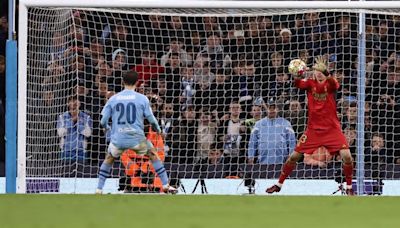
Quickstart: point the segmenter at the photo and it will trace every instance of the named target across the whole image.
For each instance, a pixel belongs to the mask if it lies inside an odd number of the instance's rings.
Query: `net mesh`
[[[290,59],[301,58],[310,68],[318,55],[328,60],[331,72],[340,79],[342,85],[337,93],[338,113],[344,132],[351,147],[352,155],[356,158],[356,132],[362,126],[365,131],[365,175],[368,180],[399,179],[400,155],[398,151],[399,102],[400,60],[398,41],[400,21],[395,11],[369,11],[366,17],[367,55],[367,80],[365,125],[357,127],[357,77],[358,11],[320,10],[273,10],[147,9],[67,9],[30,8],[29,12],[28,31],[27,164],[27,178],[58,177],[97,177],[98,168],[105,156],[109,138],[99,124],[101,110],[108,98],[122,89],[121,76],[125,71],[136,70],[140,76],[138,91],[148,96],[166,139],[163,152],[166,166],[173,180],[181,178],[218,178],[237,177],[249,180],[259,178],[277,178],[284,161],[293,147],[294,139],[299,139],[307,124],[306,93],[295,88],[287,68]],[[324,148],[319,148],[313,155],[304,157],[291,177],[299,179],[341,179],[340,157],[328,155]],[[122,177],[129,187],[144,187],[157,181],[147,163],[128,153],[121,164],[114,169],[113,177]],[[259,141],[263,146],[250,155],[249,144],[252,129],[256,121],[262,118],[275,118],[272,110],[268,110],[269,104],[275,104],[277,115],[289,121],[294,133],[281,130],[281,126],[273,126],[264,139]],[[76,123],[71,113],[77,106],[80,111]],[[139,164],[132,169],[129,162]],[[379,186],[373,191],[380,192]]]

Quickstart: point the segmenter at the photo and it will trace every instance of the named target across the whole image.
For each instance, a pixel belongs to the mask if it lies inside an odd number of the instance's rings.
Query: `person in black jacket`
[[[382,180],[383,180],[385,176],[386,164],[392,160],[392,156],[386,151],[384,136],[378,133],[375,133],[372,135],[371,146],[365,150],[365,160],[366,168],[370,167],[369,168],[371,172],[370,178],[377,181],[377,184],[373,186],[373,190],[371,194],[378,194],[378,195],[382,194],[382,188],[383,184]]]

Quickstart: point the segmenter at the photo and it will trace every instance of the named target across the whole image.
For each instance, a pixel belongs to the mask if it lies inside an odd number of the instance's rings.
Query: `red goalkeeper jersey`
[[[307,128],[310,129],[326,130],[332,128],[341,129],[339,120],[338,120],[336,108],[335,92],[340,86],[338,82],[335,78],[328,77],[326,81],[321,83],[315,80],[311,79],[295,79],[295,86],[301,89],[307,90],[308,106],[308,123]]]

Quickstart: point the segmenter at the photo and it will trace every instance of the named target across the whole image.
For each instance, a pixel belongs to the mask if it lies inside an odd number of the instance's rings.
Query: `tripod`
[[[200,182],[201,188],[202,195],[203,194],[208,194],[207,188],[205,183],[204,179],[198,179],[194,188],[192,192],[192,194],[195,192]]]
[[[342,194],[340,195],[345,195],[346,193],[345,189],[344,188],[342,183],[340,183],[337,190],[332,193],[332,195],[334,195],[339,192]]]

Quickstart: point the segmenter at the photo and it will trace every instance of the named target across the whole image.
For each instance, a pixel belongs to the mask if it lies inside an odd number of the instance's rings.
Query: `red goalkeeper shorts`
[[[330,153],[336,153],[343,149],[348,149],[349,147],[348,143],[341,129],[318,130],[312,129],[307,129],[298,141],[296,146],[295,151],[301,153],[312,154],[317,149],[323,145]]]

